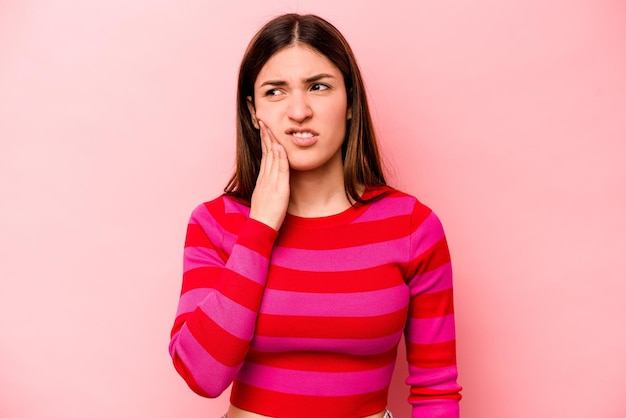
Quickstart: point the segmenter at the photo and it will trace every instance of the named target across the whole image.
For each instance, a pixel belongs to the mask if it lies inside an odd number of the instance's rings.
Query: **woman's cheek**
[[[265,103],[262,104],[258,103],[255,114],[257,119],[263,122],[273,135],[273,136],[281,145],[285,146],[285,134],[284,136],[285,127],[281,125],[280,121],[281,119],[281,109],[274,103],[269,104]]]
[[[258,120],[262,121],[264,124],[278,141],[281,142],[281,138],[279,138],[279,128],[278,124],[273,121],[271,117],[268,117],[268,115],[262,112],[257,112],[256,116]]]
[[[259,107],[257,107],[255,111],[255,118],[259,121],[263,122],[263,124],[267,127],[271,129],[271,125],[272,125],[271,121],[267,120],[266,113]]]

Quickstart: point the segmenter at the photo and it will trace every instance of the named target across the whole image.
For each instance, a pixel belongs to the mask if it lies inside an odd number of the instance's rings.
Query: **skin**
[[[347,95],[342,74],[336,66],[323,55],[309,47],[294,45],[280,50],[270,58],[261,70],[255,82],[254,99],[248,97],[248,106],[253,123],[260,131],[263,151],[259,175],[251,201],[250,217],[278,230],[282,224],[287,213],[308,217],[328,216],[345,210],[352,204],[345,195],[341,149],[346,132],[346,122],[351,116],[347,103]],[[231,405],[228,410],[228,418],[269,418],[262,415],[243,410]],[[382,418],[385,411],[381,412],[364,418]]]
[[[228,410],[227,414],[227,418],[272,418],[267,416],[254,413],[240,409],[231,405]],[[382,411],[382,412],[362,418],[383,418],[386,411]]]

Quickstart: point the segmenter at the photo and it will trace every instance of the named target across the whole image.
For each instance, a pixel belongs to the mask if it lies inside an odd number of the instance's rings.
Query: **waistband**
[[[384,414],[383,418],[393,418],[393,417],[392,413],[388,410],[385,410],[385,414]],[[226,413],[220,418],[228,418]]]

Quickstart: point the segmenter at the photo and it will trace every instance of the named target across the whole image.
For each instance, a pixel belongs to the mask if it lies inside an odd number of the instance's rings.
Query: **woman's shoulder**
[[[387,205],[401,206],[407,208],[420,208],[424,210],[430,210],[430,208],[420,201],[416,196],[390,186],[378,186],[374,187],[368,187],[363,195],[364,200],[368,200],[374,202],[379,201],[383,202]]]
[[[392,219],[404,218],[409,224],[412,231],[420,230],[422,236],[429,236],[438,237],[444,235],[443,226],[439,217],[429,206],[423,203],[416,197],[403,191],[390,187],[386,187],[376,192],[383,195],[372,207],[371,212],[375,213],[380,218]]]
[[[363,214],[366,219],[399,219],[398,217],[405,218],[409,223],[413,223],[415,218],[424,218],[431,214],[432,210],[424,204],[416,197],[408,193],[389,186],[381,186],[377,187],[368,187],[362,197],[367,201],[363,210]]]
[[[250,209],[250,204],[247,200],[237,198],[226,194],[222,194],[212,199],[199,204],[193,209],[191,217],[199,220],[209,218],[218,219],[233,215],[248,216]]]

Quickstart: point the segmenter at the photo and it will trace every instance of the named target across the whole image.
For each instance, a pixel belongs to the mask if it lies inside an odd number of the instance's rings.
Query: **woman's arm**
[[[411,294],[408,322],[405,335],[409,368],[409,377],[406,382],[411,386],[409,400],[413,407],[412,414],[413,418],[421,417],[428,418],[440,417],[444,418],[459,418],[460,387],[457,382],[456,350],[452,284],[452,272],[448,247],[442,226],[436,215],[429,209],[418,202],[413,214],[410,249],[412,262],[411,261],[409,285]]]
[[[170,351],[176,370],[197,394],[208,397],[218,397],[232,382],[243,362],[254,334],[256,320],[266,281],[270,256],[277,231],[264,224],[252,219],[245,219],[244,215],[228,213],[219,205],[210,206],[205,204],[195,209],[189,221],[185,245],[183,284],[176,318],[171,334]],[[228,231],[236,222],[240,222],[236,235]],[[223,245],[223,241],[231,239],[234,243]]]
[[[241,367],[254,334],[258,312],[268,274],[269,260],[275,240],[286,214],[290,191],[289,180],[289,164],[285,150],[262,122],[258,120],[263,151],[258,178],[251,199],[249,218],[243,214],[228,213],[224,206],[226,198],[218,199],[210,204],[200,205],[193,213],[189,223],[185,247],[183,284],[175,323],[171,333],[170,352],[177,371],[194,391],[202,396],[213,397],[219,396],[231,383]],[[235,237],[234,245],[224,245],[224,240]],[[236,235],[231,232],[236,218],[238,223]]]

